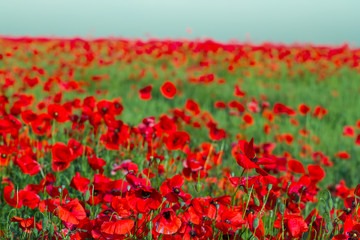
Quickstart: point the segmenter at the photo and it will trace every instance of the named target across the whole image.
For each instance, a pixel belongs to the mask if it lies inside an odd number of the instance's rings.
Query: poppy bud
[[[269,185],[268,183],[267,189],[269,192],[272,188],[274,186],[270,183]]]
[[[14,198],[16,191],[14,188],[11,192],[11,193],[10,197],[13,198]]]
[[[254,202],[256,206],[260,206],[260,202],[258,198],[256,197],[254,197]]]
[[[200,181],[198,181],[195,185],[195,190],[198,192],[200,192],[202,188],[202,185]]]
[[[259,219],[257,218],[256,217],[253,221],[254,230],[255,229],[257,229],[259,225]]]
[[[285,213],[285,206],[282,202],[279,207],[279,210],[282,215]]]
[[[44,217],[42,223],[42,227],[45,231],[46,230],[48,225],[48,221],[47,217]]]
[[[87,201],[90,199],[90,193],[89,188],[85,193],[84,200]]]

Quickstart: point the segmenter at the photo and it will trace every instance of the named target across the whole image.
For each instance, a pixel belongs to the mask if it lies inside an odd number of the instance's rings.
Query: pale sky
[[[268,41],[288,43],[301,42],[307,42],[338,45],[347,42],[353,45],[360,46],[360,0],[199,0],[88,0],[0,0],[0,35],[23,36],[47,36],[70,37],[78,36],[86,38],[107,37],[112,36],[145,39],[149,36],[160,38],[210,38],[225,42],[234,39],[241,41],[249,40],[256,43]],[[192,29],[191,33],[187,33],[186,29]]]

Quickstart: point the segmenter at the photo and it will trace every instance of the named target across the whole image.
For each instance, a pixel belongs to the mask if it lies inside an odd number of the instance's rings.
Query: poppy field
[[[334,46],[233,43],[218,43],[213,41],[110,39],[85,40],[81,39],[0,38],[0,239],[137,239],[190,240],[223,239],[227,240],[274,239],[360,239],[360,50],[347,46]]]

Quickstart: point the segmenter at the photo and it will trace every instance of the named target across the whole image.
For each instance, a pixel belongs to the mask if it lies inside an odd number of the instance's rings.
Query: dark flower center
[[[196,231],[192,230],[191,231],[190,229],[189,234],[191,237],[196,237]]]
[[[107,107],[103,107],[102,110],[103,113],[105,113],[109,110],[108,109]]]
[[[174,187],[173,190],[174,193],[179,194],[180,193],[180,189],[176,187]]]
[[[349,232],[349,236],[350,238],[348,239],[352,240],[356,240],[355,239],[357,240],[360,236],[360,233],[358,231],[354,230],[353,230]]]
[[[344,211],[348,214],[352,213],[351,212],[351,209],[349,208],[345,208]]]
[[[95,190],[93,194],[94,196],[98,196],[100,192],[101,191]]]
[[[7,156],[7,154],[3,153],[1,154],[1,158],[5,159]]]
[[[58,117],[59,115],[58,111],[57,113],[56,111],[54,114],[55,117]]]
[[[255,213],[255,209],[254,211],[251,207],[250,209],[246,210],[247,215],[248,214],[252,213],[253,215]]]
[[[295,200],[297,203],[300,199],[300,198],[299,194],[298,194],[294,192],[292,193],[291,194],[291,195]]]
[[[141,195],[143,199],[147,199],[151,196],[151,192],[146,191],[142,190]]]
[[[170,218],[170,211],[167,211],[163,213],[163,217],[167,220],[171,219]]]
[[[258,158],[256,157],[253,158],[249,160],[253,161],[251,162],[257,163],[258,162]]]
[[[228,224],[232,223],[229,221],[231,220],[226,219],[224,222]]]
[[[104,211],[103,214],[107,214],[106,215],[111,213],[111,210],[108,209]]]
[[[115,103],[115,107],[116,109],[120,108],[120,104],[119,103]]]

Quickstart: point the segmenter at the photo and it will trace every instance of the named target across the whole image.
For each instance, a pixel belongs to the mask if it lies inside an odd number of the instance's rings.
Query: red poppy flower
[[[34,208],[38,207],[40,201],[40,197],[36,194],[30,191],[22,190],[20,190],[19,193],[19,198],[23,205],[28,207],[32,209],[36,209]]]
[[[147,86],[139,90],[139,93],[140,99],[145,100],[150,100],[151,98],[152,85],[148,85],[150,86]]]
[[[184,183],[184,179],[181,175],[176,175],[170,179],[166,180],[160,187],[160,191],[163,196],[170,202],[173,203],[178,202],[180,197],[184,202],[191,198],[191,195],[189,194],[184,193],[184,192],[181,188]]]
[[[197,103],[193,100],[192,99],[188,99],[186,102],[185,106],[186,110],[190,111],[192,114],[196,116],[197,115],[200,113],[200,108],[198,104],[199,103]]]
[[[289,234],[292,238],[301,238],[302,234],[308,231],[308,226],[307,224],[301,216],[295,215],[289,215],[285,214],[283,222],[284,226],[285,224],[285,229]],[[274,226],[276,228],[281,228],[281,220],[282,218],[280,217],[275,221]]]
[[[25,110],[27,111],[23,111],[21,112],[21,116],[22,120],[26,123],[24,124],[29,124],[33,121],[37,119],[37,114],[36,114],[31,110]]]
[[[24,155],[22,156],[16,160],[16,164],[20,167],[21,171],[25,174],[29,174],[31,176],[36,175],[41,169],[41,168],[38,162],[30,156],[28,155]]]
[[[100,158],[99,158],[95,155],[91,156],[93,157],[88,156],[88,161],[91,168],[96,171],[97,170],[99,170],[99,172],[101,175],[104,171],[103,167],[106,165],[106,161],[104,159]]]
[[[132,213],[131,208],[126,198],[123,198],[119,196],[113,197],[111,205],[112,207],[121,218],[126,218],[130,217]]]
[[[234,96],[239,97],[244,97],[246,94],[244,91],[243,92],[237,84],[235,87],[234,94]]]
[[[244,114],[243,117],[243,121],[248,125],[253,125],[254,123],[254,122],[253,118],[251,114],[247,113],[248,114]]]
[[[32,121],[31,122],[31,126],[34,133],[38,135],[42,135],[49,134],[51,131],[52,124],[51,122],[52,118],[47,114],[41,114],[36,117],[38,118]]]
[[[248,222],[249,226],[250,229],[253,234],[259,239],[261,239],[264,234],[264,224],[261,218],[259,218],[259,222],[257,228],[255,228],[254,223],[255,218],[257,218],[257,215],[256,215],[251,212],[247,214],[246,221]]]
[[[355,135],[355,131],[353,126],[345,126],[343,130],[343,136],[354,137]]]
[[[235,231],[241,227],[246,221],[242,218],[242,214],[241,212],[228,209],[226,209],[219,213],[220,217],[220,218],[219,222],[218,220],[215,226],[217,228],[224,233],[227,233],[231,227],[234,231]]]
[[[22,190],[16,191],[13,187],[7,186],[5,186],[4,191],[4,195],[3,195],[6,202],[6,203],[15,208],[20,208],[24,205],[29,207],[33,209],[37,207],[39,205],[40,199],[38,195],[30,191]],[[12,198],[12,193],[14,194]]]
[[[190,136],[187,132],[181,131],[177,131],[179,132],[174,132],[169,135],[170,136],[166,138],[165,143],[166,147],[170,150],[174,150],[183,149],[186,144],[190,141]]]
[[[290,116],[295,116],[296,114],[296,112],[294,110],[287,106],[281,103],[275,103],[274,107],[273,108],[273,112],[276,114],[286,114]]]
[[[136,212],[143,213],[147,212],[150,210],[154,210],[158,208],[162,202],[162,196],[155,188],[142,186],[140,188],[134,189],[127,192],[126,197],[127,200],[132,209],[136,211]]]
[[[166,208],[161,211],[158,216],[155,217],[153,221],[154,222],[155,230],[158,233],[168,235],[173,234],[177,232],[181,226],[182,222],[181,222],[180,218],[177,217],[175,212],[174,210],[170,208]]]
[[[339,234],[335,235],[333,239],[338,240],[358,240],[360,237],[360,224],[359,224],[356,222],[350,217],[349,217],[345,220],[343,228],[344,234]]]
[[[282,136],[282,137],[285,141],[286,144],[291,145],[294,139],[293,135],[289,133],[284,133]]]
[[[226,109],[226,107],[227,107],[225,102],[221,101],[217,101],[214,103],[214,107],[217,108],[222,109]]]
[[[150,186],[150,184],[151,184],[149,179],[145,178],[136,177],[135,175],[130,173],[131,174],[127,174],[126,177],[127,182],[134,188],[137,188],[141,186]]]
[[[343,159],[349,159],[351,157],[350,154],[345,151],[340,151],[334,154],[336,155],[333,156]]]
[[[219,141],[225,138],[226,137],[226,133],[225,130],[221,129],[219,129],[215,126],[216,127],[211,127],[210,130],[209,135],[210,139],[214,140],[215,141]]]
[[[355,140],[355,144],[360,146],[360,134],[358,134]]]
[[[101,232],[106,234],[115,235],[123,235],[131,232],[131,231],[134,226],[134,221],[131,219],[121,219],[117,221],[107,221],[101,224]]]
[[[19,223],[19,227],[25,232],[28,233],[32,232],[31,231],[34,227],[34,217],[29,218],[25,219],[18,217],[12,217],[11,220],[11,222],[17,222]]]
[[[65,122],[69,120],[69,115],[68,111],[61,105],[59,104],[50,104],[48,107],[48,113],[51,118],[56,120],[56,121],[61,123]]]
[[[239,102],[239,101],[234,100],[228,103],[229,108],[236,108],[238,112],[238,113],[242,113],[246,110],[245,109],[244,105]]]
[[[288,167],[291,172],[303,174],[305,173],[305,170],[303,165],[300,161],[292,159],[288,161]]]
[[[30,87],[32,88],[38,84],[40,80],[39,77],[34,77],[32,78],[28,76],[25,76],[23,80],[24,82],[25,83]]]
[[[116,101],[113,101],[111,108],[111,112],[115,115],[120,115],[122,112],[124,108],[122,104],[118,101],[114,100]]]
[[[119,166],[115,166],[113,170],[111,170],[115,172],[119,170],[123,170],[123,174],[125,175],[129,174],[133,174],[133,175],[138,173],[138,168],[137,164],[133,163],[132,161],[128,159],[129,160],[124,160]]]
[[[79,221],[86,218],[86,213],[84,208],[80,203],[78,199],[74,199],[69,202],[57,207],[58,211],[58,216],[62,221],[76,225],[79,224]]]
[[[98,102],[96,106],[98,111],[99,112],[101,116],[103,116],[107,114],[112,114],[111,110],[112,110],[113,103],[110,101],[106,100],[102,100]]]
[[[71,149],[64,144],[62,143],[56,143],[52,148],[52,167],[53,171],[63,171],[67,169],[70,165],[70,162],[74,160],[74,157]]]
[[[313,116],[318,118],[321,119],[329,112],[324,108],[320,106],[316,106],[314,109],[313,114]]]
[[[325,176],[325,172],[321,166],[317,165],[308,165],[307,167],[310,177],[312,181],[317,182],[321,181]]]
[[[175,124],[174,120],[165,115],[164,115],[160,117],[160,119],[159,123],[155,125],[156,131],[157,129],[157,134],[161,136],[162,133],[168,133],[175,132],[177,128],[176,124]]]
[[[299,113],[302,115],[306,115],[311,109],[311,108],[304,104],[300,104],[298,107]]]
[[[8,166],[9,163],[11,159],[11,155],[13,151],[12,152],[12,148],[5,145],[0,145],[0,166]]]
[[[69,197],[69,193],[67,189],[60,186],[57,187],[52,185],[47,185],[46,187],[46,191],[52,198],[56,198],[62,196],[63,199],[65,199]]]
[[[160,89],[162,94],[163,94],[163,96],[169,99],[172,99],[175,95],[177,92],[177,90],[175,86],[172,82],[166,81],[162,86]]]
[[[70,186],[71,187],[83,193],[85,193],[87,191],[89,187],[87,186],[90,184],[90,180],[88,178],[82,177],[81,176],[79,172],[77,172],[75,176],[74,175],[71,181]]]
[[[84,149],[82,145],[82,144],[77,141],[73,139],[69,139],[67,146],[71,149],[73,153],[73,157],[75,158],[79,157],[84,153],[83,150]]]
[[[250,143],[244,140],[240,140],[237,146],[238,147],[233,148],[232,153],[236,160],[239,165],[245,169],[254,169],[260,174],[264,176],[268,175],[267,172],[262,169],[259,165],[275,164],[274,160],[267,158],[262,157],[258,158],[255,153],[253,145],[253,137],[250,142]]]

